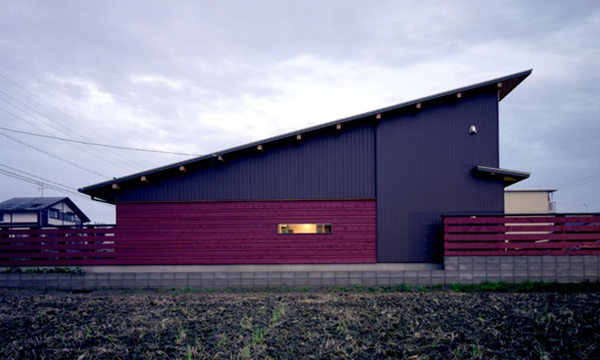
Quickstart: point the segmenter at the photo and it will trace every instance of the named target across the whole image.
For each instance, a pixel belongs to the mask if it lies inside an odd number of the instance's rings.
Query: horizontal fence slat
[[[446,250],[444,255],[447,256],[543,256],[547,255],[552,256],[575,255],[577,256],[588,255],[600,255],[600,250],[584,250],[586,249],[578,250],[543,250],[533,249],[531,250],[500,251],[481,251],[477,250],[473,251],[452,251]]]
[[[539,225],[529,226],[508,224],[506,225],[491,225],[487,226],[477,225],[445,226],[444,228],[446,233],[488,233],[507,232],[528,231],[542,231],[563,232],[567,233],[572,232],[581,232],[596,233],[600,232],[600,225]]]
[[[545,249],[549,250],[554,249],[574,249],[578,248],[593,249],[600,249],[600,243],[578,242],[567,242],[562,241],[558,242],[525,243],[504,242],[472,243],[467,245],[459,243],[446,243],[446,249],[451,250],[457,249],[460,250],[466,250],[497,249],[501,251],[508,249]]]
[[[46,251],[50,250],[57,251],[66,251],[73,250],[80,251],[82,250],[93,251],[111,249],[115,250],[115,245],[111,243],[107,244],[44,244],[43,246],[37,245],[28,245],[6,246],[0,246],[0,254],[5,252],[16,251]]]
[[[18,252],[4,253],[0,255],[0,259],[29,259],[60,258],[71,258],[75,259],[94,258],[105,258],[109,257],[114,258],[116,253],[112,252],[77,251],[69,252],[61,251],[59,252]]]
[[[523,233],[485,234],[453,234],[446,234],[445,237],[446,242],[492,241],[521,241],[525,242],[529,241],[546,240],[563,240],[572,241],[583,240],[600,241],[600,233],[541,233],[537,234],[529,233]]]
[[[56,243],[73,243],[71,244],[80,243],[94,243],[113,242],[115,238],[114,236],[101,236],[97,237],[31,237],[20,237],[0,239],[0,246],[3,246],[13,244],[22,244],[29,243],[33,244]]]
[[[444,217],[444,223],[449,225],[454,224],[492,224],[515,223],[545,223],[550,222],[558,224],[571,223],[594,224],[592,223],[600,224],[600,216],[591,215],[587,216],[576,215],[570,216],[555,215],[533,216],[514,216],[508,215],[506,216],[485,216],[463,217]]]
[[[115,229],[114,228],[86,229],[75,228],[69,229],[60,228],[58,229],[0,229],[0,237],[4,236],[15,235],[25,235],[29,236],[34,235],[53,235],[57,236],[64,235],[101,235],[114,233]]]

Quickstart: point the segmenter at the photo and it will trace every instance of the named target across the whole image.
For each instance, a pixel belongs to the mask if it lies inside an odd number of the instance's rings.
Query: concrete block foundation
[[[127,289],[219,288],[310,287],[356,286],[433,285],[440,285],[456,283],[475,284],[486,282],[556,282],[563,283],[600,282],[600,256],[586,255],[582,256],[514,256],[446,257],[443,264],[350,264],[328,265],[224,265],[198,266],[117,266],[85,267],[85,274],[0,274],[0,288],[14,288],[74,290]]]

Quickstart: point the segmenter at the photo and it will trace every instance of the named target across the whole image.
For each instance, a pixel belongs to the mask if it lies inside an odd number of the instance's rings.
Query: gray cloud
[[[308,2],[285,1],[249,2],[176,1],[78,2],[6,1],[0,16],[0,71],[16,84],[0,76],[0,90],[55,121],[45,119],[0,93],[0,108],[16,113],[18,118],[0,111],[1,126],[64,136],[57,128],[75,138],[83,136],[106,143],[203,154],[314,124],[531,68],[535,73],[501,103],[501,165],[534,173],[523,187],[558,187],[559,211],[582,211],[586,202],[589,210],[600,211],[600,147],[596,138],[600,131],[598,95],[600,91],[599,70],[600,5],[593,1],[570,2],[554,1],[507,1],[422,3],[387,1],[368,3],[353,1]],[[20,140],[110,177],[123,175],[175,161],[182,157],[97,149],[16,135]],[[2,163],[77,188],[104,179],[8,139],[1,136]],[[3,176],[0,197],[38,195],[37,187]],[[77,198],[96,220],[112,221],[111,209]]]

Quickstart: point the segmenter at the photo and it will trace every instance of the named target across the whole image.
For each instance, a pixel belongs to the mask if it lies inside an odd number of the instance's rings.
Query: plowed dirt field
[[[88,294],[50,293],[0,290],[0,358],[5,359],[313,359],[384,359],[393,358],[428,359],[476,358],[485,359],[600,359],[600,293],[473,293],[435,292],[379,293],[333,292],[232,293],[96,292]]]

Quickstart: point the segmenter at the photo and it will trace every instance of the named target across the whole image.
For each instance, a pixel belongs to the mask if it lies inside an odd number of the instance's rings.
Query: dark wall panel
[[[187,174],[154,181],[148,185],[124,190],[119,194],[117,202],[134,201],[174,201],[221,200],[294,199],[334,199],[374,198],[375,177],[374,170],[374,129],[370,124],[338,131],[333,130],[320,136],[310,137],[305,134],[301,141],[293,140],[276,147],[265,147],[264,153],[255,152],[236,158],[225,157],[225,163],[217,164],[203,169],[191,171]]]
[[[382,120],[376,130],[377,150],[376,154],[377,164],[378,262],[438,262],[442,260],[442,214],[471,213],[501,213],[503,209],[503,183],[474,177],[471,170],[478,165],[498,167],[498,101],[496,91],[486,93],[468,96],[453,102],[442,103],[430,108],[425,107],[413,113],[400,115],[396,118]],[[468,134],[470,125],[477,126],[477,134]]]
[[[237,202],[135,203],[117,204],[117,217],[118,229],[116,241],[116,256],[120,264],[263,264],[308,263],[374,263],[376,259],[376,206],[373,200],[352,200],[348,201],[271,201]],[[331,223],[332,234],[277,234],[277,225],[288,223]]]

